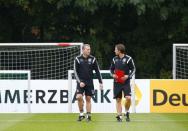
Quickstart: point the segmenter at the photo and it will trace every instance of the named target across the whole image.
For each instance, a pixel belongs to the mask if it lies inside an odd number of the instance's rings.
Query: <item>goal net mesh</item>
[[[175,70],[175,75],[176,73],[175,79],[188,79],[188,46],[176,46],[176,57],[175,55],[176,59],[175,57],[176,61]]]
[[[43,79],[47,80],[54,79],[67,79],[68,75],[68,70],[72,70],[73,68],[74,58],[78,55],[80,54],[80,45],[63,46],[53,45],[41,45],[34,46],[36,45],[24,46],[6,46],[2,45],[4,46],[0,46],[0,70],[30,70],[31,72],[31,79]]]

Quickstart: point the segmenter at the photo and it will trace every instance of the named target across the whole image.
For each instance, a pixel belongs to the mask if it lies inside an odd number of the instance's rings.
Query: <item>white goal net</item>
[[[188,44],[173,44],[173,79],[188,79]]]
[[[52,79],[58,80],[59,79],[67,79],[68,75],[68,70],[69,70],[73,69],[73,65],[74,59],[76,56],[80,55],[81,51],[81,47],[82,43],[0,43],[0,70],[30,70],[31,72],[31,79],[51,80]]]

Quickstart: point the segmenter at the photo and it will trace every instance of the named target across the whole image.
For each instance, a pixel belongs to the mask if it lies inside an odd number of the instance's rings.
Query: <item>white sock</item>
[[[82,112],[81,111],[80,116],[84,116],[84,113]]]
[[[130,111],[125,109],[125,113],[129,112]]]
[[[118,113],[118,116],[122,116],[122,113]]]

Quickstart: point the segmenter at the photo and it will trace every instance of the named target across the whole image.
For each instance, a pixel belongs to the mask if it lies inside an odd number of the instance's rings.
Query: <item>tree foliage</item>
[[[137,69],[137,78],[169,78],[171,77],[172,59],[172,43],[179,42],[187,43],[188,37],[188,4],[187,0],[0,0],[0,42],[47,42],[78,41],[91,43],[92,47],[93,53],[98,59],[102,69],[109,69],[111,59],[114,55],[114,45],[120,42],[125,43],[127,49],[127,53],[134,58]],[[36,40],[36,35],[38,35]]]

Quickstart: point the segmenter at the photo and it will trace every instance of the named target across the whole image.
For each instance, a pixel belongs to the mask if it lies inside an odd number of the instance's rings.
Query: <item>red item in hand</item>
[[[116,82],[124,84],[122,83],[126,82],[120,78],[124,77],[125,74],[123,70],[115,70],[115,74],[116,74],[118,78],[117,77]]]

